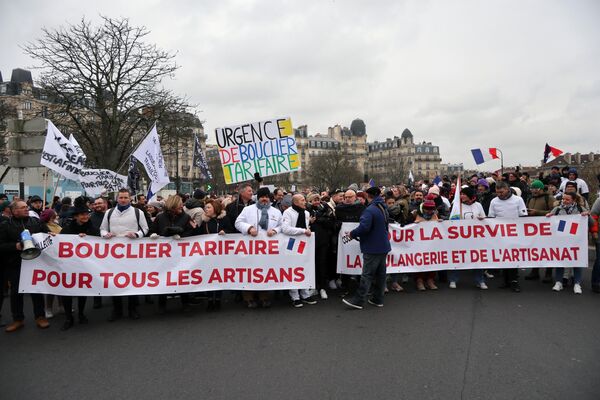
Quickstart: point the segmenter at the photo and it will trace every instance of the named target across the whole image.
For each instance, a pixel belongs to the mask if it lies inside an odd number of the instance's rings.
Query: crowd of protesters
[[[333,293],[345,295],[344,302],[352,307],[360,309],[369,289],[359,277],[337,274],[336,267],[338,234],[344,222],[360,222],[366,218],[380,219],[379,208],[388,224],[408,225],[448,219],[456,189],[456,177],[446,177],[434,182],[424,181],[379,188],[360,187],[355,183],[346,188],[330,190],[305,190],[291,194],[279,188],[272,192],[264,186],[255,191],[250,183],[241,184],[235,194],[219,196],[210,195],[199,189],[191,195],[175,195],[148,202],[144,195],[132,196],[127,189],[121,189],[112,201],[105,197],[54,198],[45,208],[41,197],[33,196],[25,200],[0,194],[0,256],[4,261],[0,271],[0,309],[8,289],[13,322],[6,325],[6,332],[14,332],[24,326],[23,295],[18,289],[22,249],[20,233],[27,228],[31,233],[70,234],[85,236],[141,238],[172,237],[176,239],[195,235],[240,233],[253,236],[264,230],[268,236],[280,234],[315,236],[315,265],[316,287],[290,291],[285,293],[293,307],[298,308],[325,300]],[[554,167],[550,174],[533,179],[515,170],[506,174],[478,175],[463,178],[460,194],[462,219],[511,218],[580,214],[589,216],[590,231],[596,244],[596,256],[591,279],[591,290],[600,294],[600,245],[598,237],[599,198],[590,206],[589,186],[574,169]],[[156,304],[156,312],[161,314],[167,311],[167,300],[171,297],[179,297],[183,312],[189,313],[193,305],[206,304],[207,312],[221,309],[222,290],[210,292],[155,296],[93,297],[93,308],[109,307],[108,321],[116,321],[124,316],[123,303],[127,303],[127,316],[132,319],[140,319],[139,303]],[[417,291],[436,291],[439,284],[448,284],[449,289],[457,289],[461,272],[456,270],[390,275],[382,280],[380,268],[376,266],[374,270],[375,295],[368,302],[379,307],[383,305],[383,298],[377,293],[401,292],[412,283]],[[47,328],[57,306],[64,313],[63,330],[69,330],[75,324],[73,298],[64,296],[31,294],[36,325],[40,328]],[[533,268],[523,279],[552,284],[552,290],[559,291],[570,286],[575,294],[582,294],[582,268],[546,268],[542,277],[539,268]],[[474,271],[475,285],[482,290],[488,289],[487,282],[499,271],[502,275],[500,287],[521,292],[519,269],[512,268],[503,270]],[[267,291],[245,291],[235,294],[235,299],[251,309],[270,307],[274,293]],[[86,297],[78,297],[76,307],[79,324],[86,324]],[[349,235],[366,234],[360,227]],[[372,248],[385,247],[373,241]]]

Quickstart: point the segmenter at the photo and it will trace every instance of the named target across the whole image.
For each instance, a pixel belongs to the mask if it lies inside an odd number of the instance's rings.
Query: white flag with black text
[[[147,198],[149,200],[162,188],[170,182],[168,172],[164,160],[156,127],[155,125],[150,132],[137,148],[133,154],[134,157],[142,163],[151,181]]]

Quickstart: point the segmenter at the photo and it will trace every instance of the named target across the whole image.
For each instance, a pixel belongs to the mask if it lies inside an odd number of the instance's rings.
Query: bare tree
[[[144,27],[131,26],[128,19],[102,17],[102,25],[94,26],[84,18],[78,24],[54,29],[43,29],[43,37],[27,44],[22,49],[41,65],[41,85],[55,104],[49,111],[50,117],[56,120],[57,125],[71,128],[87,155],[90,165],[115,170],[124,163],[134,144],[151,124],[165,112],[185,107],[185,101],[162,87],[161,83],[164,78],[172,77],[178,68],[174,61],[175,54],[160,49],[146,41],[149,31]]]
[[[307,178],[305,183],[316,186],[320,188],[326,188],[333,189],[346,187],[353,183],[358,183],[362,181],[363,175],[353,162],[341,150],[332,150],[326,155],[312,156],[308,167],[305,172]]]

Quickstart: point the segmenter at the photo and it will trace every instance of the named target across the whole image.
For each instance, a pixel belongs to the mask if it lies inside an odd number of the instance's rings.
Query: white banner
[[[19,290],[23,293],[45,293],[78,296],[107,296],[181,293],[220,290],[272,290],[310,288],[315,288],[314,259],[314,235],[310,237],[302,236],[291,237],[281,234],[272,237],[260,232],[256,238],[239,234],[195,236],[178,240],[166,238],[152,239],[148,238],[138,239],[115,238],[107,239],[87,236],[82,238],[77,235],[57,235],[33,234],[37,246],[43,249],[42,254],[34,260],[22,260]]]
[[[73,145],[76,149],[79,156],[83,159],[83,162],[84,164],[87,158],[85,154],[79,144],[72,133],[71,135],[70,133],[69,140]]]
[[[81,171],[79,180],[86,193],[91,196],[94,197],[100,196],[103,190],[107,189],[107,192],[118,192],[119,189],[123,188],[127,188],[127,177],[106,169],[83,169]]]
[[[151,192],[148,196],[149,201],[159,190],[170,182],[168,172],[164,160],[156,127],[155,125],[150,132],[132,155],[143,164],[148,175],[151,180],[150,191]]]
[[[424,222],[403,227],[394,224],[389,227],[392,250],[387,257],[387,273],[401,273],[459,269],[481,269],[543,267],[572,267],[583,268],[588,266],[588,218],[580,215],[562,215],[548,218],[544,217],[529,217],[517,219],[454,220],[439,222]],[[359,241],[349,239],[345,234],[356,227],[358,223],[344,223],[340,232],[338,246],[337,273],[356,275],[361,274],[363,261]]]
[[[40,163],[48,168],[69,179],[75,180],[79,180],[79,174],[85,162],[85,158],[75,145],[64,137],[64,136],[54,125],[50,120],[47,120],[47,132],[41,158]]]

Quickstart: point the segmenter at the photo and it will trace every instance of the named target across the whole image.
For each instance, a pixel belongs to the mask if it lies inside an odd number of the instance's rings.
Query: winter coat
[[[0,257],[2,257],[2,267],[20,267],[21,263],[21,251],[16,249],[16,245],[21,242],[21,233],[24,229],[28,229],[32,235],[40,232],[48,233],[49,231],[46,225],[36,218],[30,217],[22,219],[10,218],[0,224]]]
[[[190,224],[191,219],[189,215],[184,212],[180,214],[176,215],[166,211],[159,213],[154,221],[150,230],[150,234],[155,233],[161,236],[172,236],[177,234],[181,237],[192,236],[193,227]]]
[[[203,206],[204,208],[204,202],[199,199],[192,198],[187,200],[184,206],[184,210],[191,218],[191,219],[195,221],[198,226],[202,223],[202,217],[204,214]]]
[[[358,238],[360,241],[361,252],[367,254],[388,254],[391,250],[391,246],[389,240],[387,219],[388,217],[387,208],[382,198],[379,196],[374,199],[364,211],[360,218],[359,226],[350,232],[351,238]]]
[[[231,222],[235,228],[235,223],[238,217],[241,213],[245,207],[255,204],[256,203],[252,200],[245,204],[238,198],[230,204],[228,204],[225,210],[227,215]]]
[[[229,218],[223,210],[219,216],[210,218],[204,213],[202,216],[202,221],[200,225],[195,229],[193,233],[194,235],[211,234],[218,234],[221,230],[227,233],[237,233],[234,227]]]
[[[61,234],[79,234],[83,233],[87,235],[94,236],[100,236],[100,232],[99,228],[95,227],[90,218],[85,224],[78,224],[76,220],[73,220],[67,225],[62,229]]]
[[[299,212],[290,207],[283,212],[282,219],[282,232],[286,234],[291,236],[304,234],[306,229],[310,229],[310,213],[306,210],[304,210],[306,224],[306,228],[300,228],[296,227],[299,215]]]
[[[530,211],[529,212],[529,216],[543,216],[550,212],[554,206],[554,197],[547,193],[543,193],[537,196],[532,196],[527,203],[527,207]]]
[[[310,206],[308,208],[311,217],[315,217],[315,221],[311,224],[311,228],[315,234],[316,247],[322,247],[329,246],[334,242],[334,238],[337,239],[336,232],[336,221],[333,209],[326,203],[321,203],[317,208]]]

